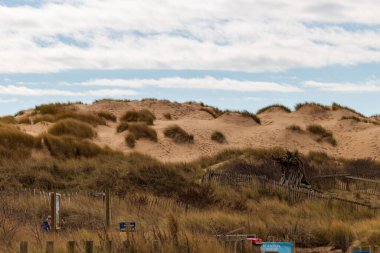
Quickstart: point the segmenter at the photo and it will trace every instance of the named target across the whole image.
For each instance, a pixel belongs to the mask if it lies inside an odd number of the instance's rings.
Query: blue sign
[[[286,253],[294,253],[294,244],[290,242],[264,242],[262,246],[261,247],[261,253],[271,252]]]
[[[126,223],[124,222],[120,222],[119,225],[119,231],[122,232],[126,232]]]

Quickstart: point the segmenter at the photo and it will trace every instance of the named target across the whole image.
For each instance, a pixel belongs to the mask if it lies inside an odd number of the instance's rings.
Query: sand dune
[[[294,112],[288,113],[277,108],[270,109],[260,114],[261,125],[257,123],[250,117],[245,117],[238,113],[233,112],[225,113],[216,118],[208,112],[200,109],[205,107],[198,103],[176,103],[160,100],[129,101],[130,102],[105,100],[89,105],[75,105],[80,111],[89,112],[108,111],[119,117],[127,110],[136,110],[147,109],[153,112],[157,118],[152,127],[158,132],[158,142],[152,142],[148,140],[139,139],[134,149],[127,147],[124,141],[125,133],[116,133],[117,123],[108,122],[106,126],[97,126],[98,135],[93,141],[102,146],[106,145],[114,149],[128,153],[134,151],[148,154],[162,161],[189,161],[205,155],[211,155],[228,148],[242,148],[251,147],[255,148],[282,147],[307,153],[311,151],[322,151],[336,157],[351,158],[368,158],[380,160],[380,125],[361,122],[351,119],[342,120],[342,117],[361,117],[355,113],[347,109],[327,110],[311,105],[307,105]],[[333,133],[338,145],[335,147],[326,142],[318,142],[316,137],[306,131],[299,133],[285,129],[294,124],[304,129],[311,124],[319,124]],[[175,144],[172,140],[165,137],[163,133],[164,128],[172,124],[177,124],[190,133],[194,135],[194,144]],[[37,135],[46,131],[51,123],[38,123],[33,125],[19,125],[22,130],[33,135]],[[226,137],[228,143],[220,144],[212,141],[210,137],[213,131],[221,131]],[[172,117],[171,121],[164,118],[163,113],[170,113]],[[379,122],[379,117],[373,117],[368,119]]]

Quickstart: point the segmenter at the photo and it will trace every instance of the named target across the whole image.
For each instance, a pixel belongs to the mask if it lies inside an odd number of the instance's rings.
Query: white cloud
[[[201,89],[220,90],[229,91],[252,92],[262,91],[279,92],[301,92],[302,90],[296,86],[288,84],[284,84],[271,82],[247,81],[236,80],[227,78],[219,79],[207,76],[203,78],[190,78],[172,77],[157,79],[98,79],[85,82],[78,84],[85,86],[98,86],[121,87],[133,88],[136,89],[149,87],[168,88],[195,89]]]
[[[5,85],[0,85],[0,94],[5,95],[28,96],[68,96],[72,97],[76,96],[80,97],[83,96],[97,96],[101,97],[112,96],[122,96],[126,95],[131,96],[139,94],[133,90],[121,89],[103,89],[97,90],[77,91],[73,91],[53,89],[36,89],[23,86]]]
[[[0,98],[0,103],[3,104],[13,103],[18,102],[18,99],[15,98],[7,99]]]
[[[370,81],[363,83],[333,83],[329,82],[325,83],[323,82],[309,81],[304,82],[304,86],[307,87],[312,88],[316,88],[325,91],[346,92],[380,92],[380,81],[378,80],[376,81]]]
[[[380,2],[376,0],[357,1],[349,0],[294,1],[284,0],[222,0],[208,1],[168,0],[164,1],[150,0],[133,1],[115,0],[45,0],[41,8],[0,6],[0,51],[1,57],[0,72],[48,72],[72,69],[209,69],[258,72],[263,71],[278,71],[300,67],[321,67],[335,64],[348,65],[372,62],[380,62],[380,16],[378,12],[380,8]],[[357,23],[361,29],[349,30],[336,26],[327,25],[319,26],[309,26],[304,23]]]

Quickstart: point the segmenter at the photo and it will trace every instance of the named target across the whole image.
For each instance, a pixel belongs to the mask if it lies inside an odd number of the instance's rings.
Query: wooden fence
[[[362,207],[367,208],[371,210],[376,211],[380,210],[380,207],[354,200],[351,200],[328,194],[321,193],[311,189],[298,188],[294,188],[287,186],[279,184],[277,181],[271,180],[263,176],[249,175],[210,172],[210,173],[203,178],[203,183],[214,183],[225,186],[255,186],[259,191],[264,192],[270,194],[277,194],[284,197],[288,202],[293,203],[305,200],[315,200],[336,201],[342,204],[345,204],[351,207],[352,209],[357,210]]]

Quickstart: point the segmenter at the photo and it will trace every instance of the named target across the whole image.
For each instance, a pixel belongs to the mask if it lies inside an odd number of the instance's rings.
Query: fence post
[[[67,249],[68,253],[75,253],[75,241],[68,241],[67,245]]]
[[[20,242],[20,253],[28,253],[28,243],[27,241],[24,241]]]
[[[46,244],[46,248],[45,252],[48,253],[54,253],[54,241],[47,241]]]
[[[112,241],[108,240],[107,239],[105,246],[105,252],[108,253],[112,253]]]
[[[93,241],[86,241],[85,246],[85,253],[93,253]]]
[[[111,208],[110,201],[111,203],[110,194],[110,190],[108,187],[105,192],[105,198],[106,204],[105,202],[106,208],[106,228],[109,229],[111,225]]]
[[[159,247],[158,240],[153,240],[152,243],[152,253],[158,253],[159,251]]]

